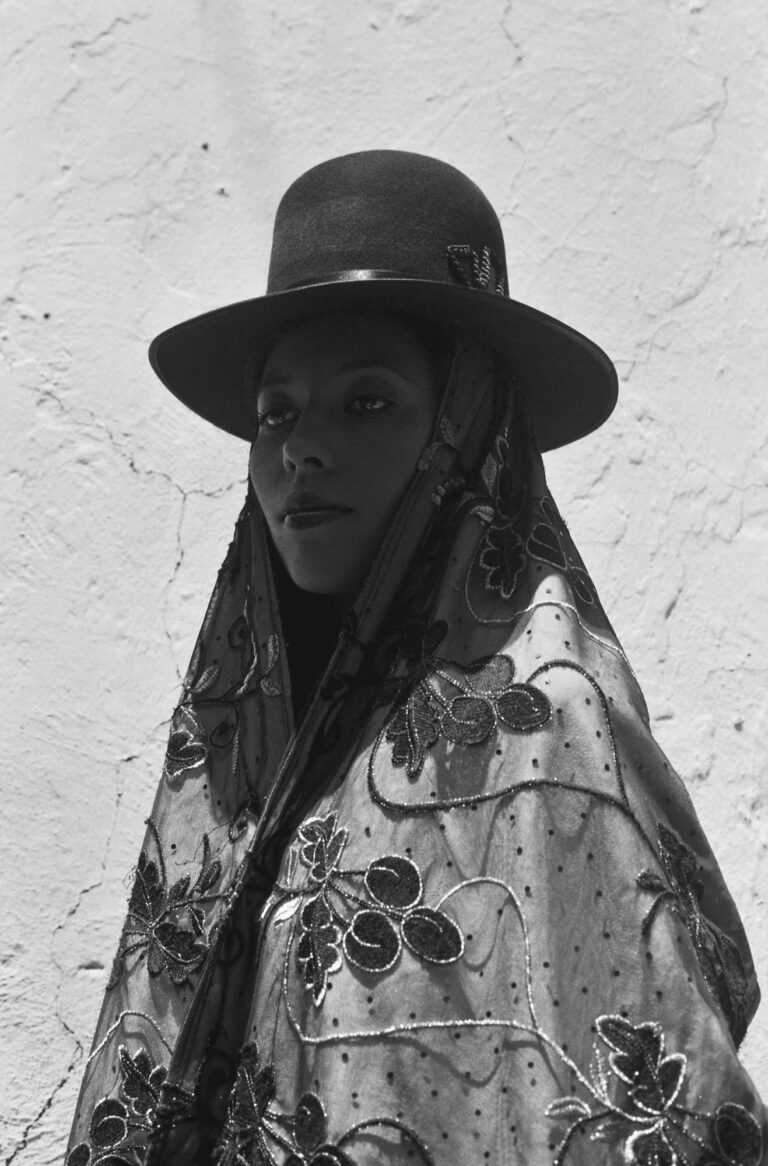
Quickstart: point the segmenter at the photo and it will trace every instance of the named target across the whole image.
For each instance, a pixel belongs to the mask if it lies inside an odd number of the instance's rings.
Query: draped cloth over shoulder
[[[302,722],[294,726],[287,659],[263,517],[250,495],[218,578],[174,719],[162,778],[135,875],[128,915],[83,1084],[67,1163],[352,1166],[398,1163],[594,1166],[601,1163],[758,1165],[764,1158],[765,1112],[735,1052],[759,999],[743,928],[685,790],[651,737],[643,697],[550,494],[524,413],[492,355],[460,340],[435,431]]]

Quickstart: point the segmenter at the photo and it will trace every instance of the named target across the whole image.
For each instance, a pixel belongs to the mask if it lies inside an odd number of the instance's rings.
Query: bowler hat
[[[254,435],[253,413],[246,398],[255,391],[252,378],[275,331],[303,318],[346,311],[382,311],[428,319],[465,331],[499,353],[514,370],[520,390],[525,393],[541,450],[556,448],[591,432],[605,421],[617,400],[617,380],[614,366],[600,348],[567,325],[509,297],[504,243],[498,218],[482,191],[455,167],[433,158],[408,152],[376,150],[342,156],[313,167],[290,185],[277,210],[266,294],[211,311],[170,328],[153,339],[149,354],[153,369],[168,388],[191,409],[224,430],[251,441]]]

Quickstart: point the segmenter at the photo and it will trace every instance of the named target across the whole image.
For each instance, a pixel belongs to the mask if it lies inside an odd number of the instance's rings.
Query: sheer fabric
[[[84,1078],[67,1164],[217,1163],[221,1166],[369,1166],[375,1163],[490,1164],[744,1164],[762,1163],[766,1114],[735,1052],[760,998],[742,926],[684,787],[651,737],[643,696],[550,494],[519,398],[489,352],[460,339],[433,436],[315,692],[295,725],[284,633],[263,516],[250,493],[211,599],[172,726],[164,770],[135,875],[128,915]],[[301,646],[291,645],[294,682],[302,667]]]

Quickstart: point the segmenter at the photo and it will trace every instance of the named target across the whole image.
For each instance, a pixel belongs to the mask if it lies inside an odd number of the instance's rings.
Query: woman
[[[67,1166],[140,1162],[365,1166],[374,1163],[743,1163],[762,1163],[766,1115],[735,1053],[760,996],[741,924],[687,795],[650,735],[643,697],[546,486],[539,452],[578,438],[603,422],[616,400],[615,372],[602,351],[564,325],[510,300],[498,218],[476,186],[449,165],[416,155],[377,150],[336,159],[308,171],[288,190],[277,213],[268,295],[187,322],[159,336],[150,350],[154,368],[173,393],[215,424],[252,442],[249,494],[202,627],[173,725],[164,769],[78,1107]]]

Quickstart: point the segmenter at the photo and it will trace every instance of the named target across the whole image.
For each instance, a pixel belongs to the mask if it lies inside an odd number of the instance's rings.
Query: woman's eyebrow
[[[375,371],[392,372],[399,376],[404,376],[394,364],[374,358],[368,358],[362,357],[345,362],[339,366],[339,371],[343,372],[358,371],[364,370],[369,371]]]
[[[260,379],[257,384],[257,390],[261,390],[265,388],[272,388],[284,386],[290,382],[290,377],[286,374],[276,371],[268,374]]]
[[[401,378],[405,375],[393,364],[376,358],[361,357],[344,362],[338,366],[338,371],[342,373],[361,371],[379,371],[393,373]],[[258,382],[257,389],[280,387],[290,383],[292,378],[288,374],[277,369],[268,373]]]

